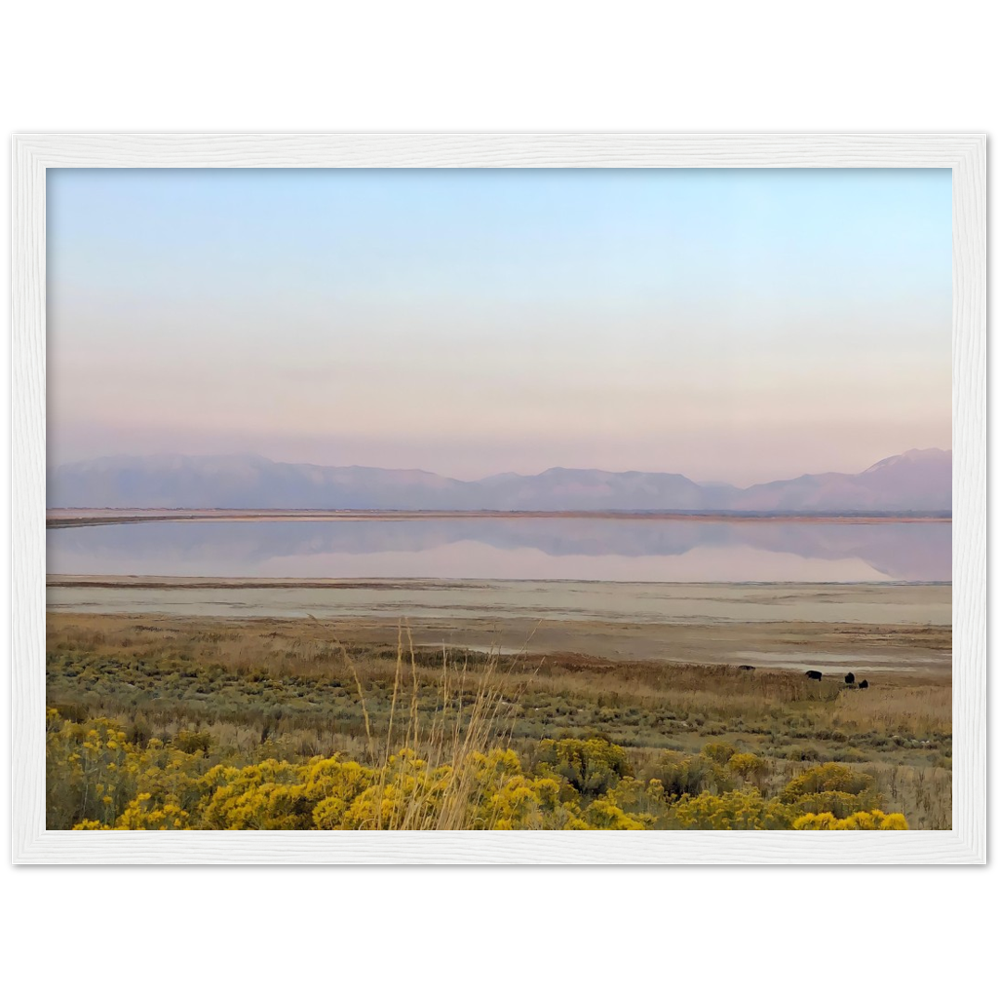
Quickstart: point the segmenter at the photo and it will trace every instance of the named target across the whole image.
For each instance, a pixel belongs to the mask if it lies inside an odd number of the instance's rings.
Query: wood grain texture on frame
[[[984,863],[986,859],[987,646],[986,385],[986,137],[981,134],[390,134],[21,134],[12,139],[12,709],[13,753],[12,850],[14,863],[216,863],[684,864],[901,864]],[[766,168],[951,168],[953,184],[953,444],[954,451],[953,594],[954,778],[952,831],[846,832],[786,832],[480,832],[422,833],[292,832],[74,832],[45,830],[45,355],[45,178],[47,168],[134,168],[499,167],[512,168]]]

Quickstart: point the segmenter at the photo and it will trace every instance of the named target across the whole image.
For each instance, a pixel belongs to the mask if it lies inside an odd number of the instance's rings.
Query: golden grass
[[[398,747],[417,751],[431,772],[441,769],[443,776],[436,788],[421,783],[401,804],[395,802],[383,825],[381,814],[377,828],[391,830],[457,830],[469,828],[468,816],[476,809],[474,766],[476,755],[510,742],[511,703],[503,697],[510,690],[496,654],[491,654],[476,673],[476,684],[470,704],[464,697],[469,688],[468,655],[450,663],[448,649],[442,650],[437,702],[432,707],[429,729],[421,732],[421,683],[412,634],[408,627],[399,625],[392,693],[385,733],[380,740],[382,750],[377,799],[381,802],[390,770],[392,749]],[[345,647],[338,643],[344,660],[354,677],[365,718],[370,754],[375,755],[373,735],[360,672]],[[395,727],[397,706],[405,712],[405,729],[400,733]]]

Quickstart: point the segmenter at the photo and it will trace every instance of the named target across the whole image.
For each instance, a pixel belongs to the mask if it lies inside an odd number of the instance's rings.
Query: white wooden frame
[[[986,349],[986,136],[979,134],[643,134],[24,134],[13,137],[12,346],[12,569],[13,859],[15,863],[571,863],[834,863],[841,864],[984,863],[986,859],[987,680]],[[953,419],[954,456],[953,589],[954,659],[953,827],[952,831],[860,832],[462,832],[438,833],[294,832],[74,832],[45,830],[44,785],[46,290],[45,221],[46,169],[58,167],[438,167],[623,167],[627,168],[730,167],[951,167],[953,183]]]

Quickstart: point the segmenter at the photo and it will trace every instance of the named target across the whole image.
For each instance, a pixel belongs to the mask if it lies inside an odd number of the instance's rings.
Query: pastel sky
[[[261,454],[276,460],[428,470],[465,479],[506,471],[534,473],[552,466],[679,472],[699,481],[723,480],[742,485],[810,472],[855,471],[910,447],[951,447],[951,176],[939,170],[55,170],[48,171],[49,462],[54,463],[115,454]]]

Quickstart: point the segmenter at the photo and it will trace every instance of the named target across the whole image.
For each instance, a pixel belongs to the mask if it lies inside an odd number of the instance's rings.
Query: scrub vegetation
[[[403,829],[850,829],[945,828],[950,826],[951,686],[940,674],[879,674],[864,692],[827,675],[818,683],[791,671],[642,662],[616,663],[567,654],[538,658],[412,647],[403,629],[396,644],[340,642],[335,625],[308,620],[239,621],[51,614],[48,625],[48,824],[50,828]]]

